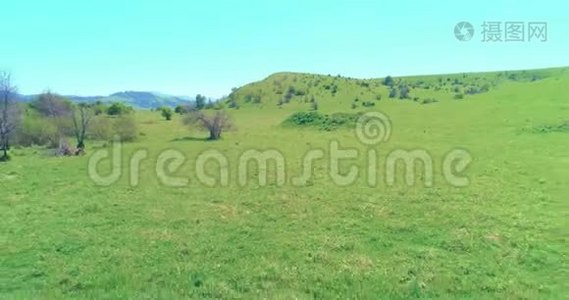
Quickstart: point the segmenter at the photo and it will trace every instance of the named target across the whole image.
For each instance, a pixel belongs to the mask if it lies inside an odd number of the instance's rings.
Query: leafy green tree
[[[195,99],[196,105],[196,109],[200,110],[204,108],[206,104],[206,97],[200,94],[198,94]]]
[[[133,112],[134,110],[132,107],[119,102],[113,102],[107,109],[107,114],[113,116],[118,116],[127,114]]]
[[[163,107],[160,109],[161,113],[162,117],[163,117],[168,121],[170,121],[172,119],[173,113],[172,109],[168,107]]]

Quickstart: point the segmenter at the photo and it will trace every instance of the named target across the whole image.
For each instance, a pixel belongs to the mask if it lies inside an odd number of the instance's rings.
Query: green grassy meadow
[[[135,114],[141,135],[136,142],[124,144],[122,175],[117,183],[107,187],[97,186],[88,177],[88,160],[95,151],[112,148],[108,141],[88,141],[86,157],[49,157],[44,148],[14,148],[12,161],[0,165],[0,222],[2,230],[0,242],[0,299],[88,298],[107,299],[237,298],[300,299],[454,298],[557,299],[566,298],[569,290],[569,129],[561,125],[569,120],[569,68],[521,72],[449,75],[395,78],[399,83],[411,86],[410,100],[391,99],[383,80],[359,80],[333,76],[281,73],[239,89],[229,97],[240,109],[229,109],[236,126],[218,141],[205,141],[206,133],[183,126],[179,115],[167,122],[156,112],[138,110]],[[341,164],[343,171],[355,164],[363,169],[355,184],[345,187],[334,184],[328,176],[328,162],[324,159],[313,166],[313,176],[306,186],[296,187],[287,180],[302,173],[303,154],[312,149],[328,149],[330,141],[338,141],[342,148],[357,148],[363,154],[369,147],[357,141],[353,128],[325,129],[284,127],[282,122],[295,112],[308,111],[313,96],[321,113],[380,111],[392,120],[392,139],[376,147],[379,154],[379,186],[369,187],[364,171],[368,168],[365,156]],[[396,186],[386,185],[383,174],[386,155],[396,149],[424,149],[434,158],[434,187],[425,187],[421,180],[409,188],[398,173]],[[250,183],[243,188],[236,182],[238,156],[249,149],[280,151],[286,159],[287,184],[278,186],[271,171],[267,186],[257,184],[252,171]],[[193,168],[200,152],[216,149],[228,156],[231,178],[229,187],[206,187],[197,180]],[[185,153],[187,160],[173,175],[189,178],[189,186],[176,188],[166,186],[156,177],[156,157],[169,148]],[[474,160],[464,173],[471,183],[461,189],[445,182],[441,169],[443,157],[451,150],[466,149]],[[147,150],[150,157],[142,162],[139,186],[129,186],[129,158],[138,150]],[[291,86],[295,89],[289,102],[276,105]],[[467,94],[467,88],[485,86],[489,91]],[[208,170],[214,175],[215,164]]]

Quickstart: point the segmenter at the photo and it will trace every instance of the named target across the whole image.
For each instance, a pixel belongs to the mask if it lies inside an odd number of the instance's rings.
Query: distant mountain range
[[[173,96],[159,93],[151,92],[126,91],[112,94],[108,96],[76,96],[70,95],[64,96],[74,102],[93,103],[99,101],[106,103],[119,102],[141,109],[149,109],[164,106],[174,107],[178,105],[191,104],[195,99],[188,97]],[[19,101],[29,102],[36,98],[38,95],[19,95]]]

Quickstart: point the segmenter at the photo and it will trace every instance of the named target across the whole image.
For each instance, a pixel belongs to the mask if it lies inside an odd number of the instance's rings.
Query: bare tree
[[[202,128],[208,131],[210,135],[209,138],[211,140],[217,140],[221,138],[222,131],[231,129],[233,126],[232,121],[228,113],[224,111],[216,111],[211,114],[207,114],[200,110],[195,109],[187,113],[183,120],[186,125],[197,125]]]
[[[77,142],[77,148],[82,152],[85,148],[85,139],[87,134],[87,130],[94,114],[92,107],[87,104],[81,103],[74,108],[73,117],[73,122],[74,132]]]
[[[0,157],[0,161],[8,161],[8,152],[10,148],[10,140],[21,119],[20,111],[15,99],[17,88],[11,84],[11,75],[4,72],[0,74],[0,144],[0,148],[3,152],[3,156]]]

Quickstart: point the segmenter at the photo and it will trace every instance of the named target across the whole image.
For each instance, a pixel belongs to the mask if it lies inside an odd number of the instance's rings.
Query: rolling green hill
[[[270,76],[264,80],[246,85],[234,91],[226,102],[240,107],[253,106],[265,107],[290,105],[311,108],[310,102],[316,101],[323,110],[342,111],[381,105],[381,101],[411,101],[420,104],[430,104],[442,101],[461,100],[468,100],[497,89],[509,83],[530,83],[550,78],[559,78],[569,75],[568,68],[496,72],[490,73],[468,73],[425,76],[399,77],[388,80],[384,78],[378,79],[356,79],[339,76],[296,73],[278,73]]]

